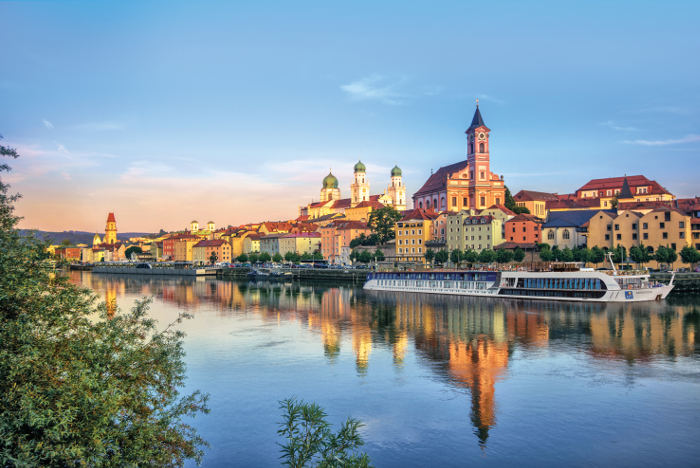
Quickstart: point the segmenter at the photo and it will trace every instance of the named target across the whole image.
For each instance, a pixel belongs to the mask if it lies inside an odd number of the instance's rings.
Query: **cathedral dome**
[[[395,165],[392,169],[391,172],[391,176],[393,177],[398,176],[402,176],[402,172],[400,168],[399,167]]]
[[[336,177],[330,172],[329,173],[323,180],[323,188],[338,188],[338,181]]]
[[[354,168],[354,172],[366,172],[366,168],[364,164],[360,161],[359,161],[355,164]]]

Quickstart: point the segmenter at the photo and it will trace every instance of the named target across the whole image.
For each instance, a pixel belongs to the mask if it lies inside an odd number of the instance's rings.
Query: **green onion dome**
[[[400,168],[399,167],[395,165],[392,169],[391,172],[391,176],[393,177],[398,176],[402,176],[402,172]]]
[[[336,177],[330,172],[329,173],[323,180],[323,188],[327,189],[332,188],[338,188],[338,181]]]
[[[355,173],[360,172],[366,172],[366,168],[364,164],[360,161],[359,161],[355,164],[354,169],[354,171]]]

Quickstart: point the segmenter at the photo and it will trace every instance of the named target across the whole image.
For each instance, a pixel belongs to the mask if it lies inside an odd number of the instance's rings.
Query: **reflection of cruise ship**
[[[484,271],[390,272],[369,273],[364,289],[371,290],[413,292],[475,296],[540,299],[566,301],[625,302],[649,301],[665,299],[673,287],[673,280],[667,285],[651,281],[648,273],[620,274],[615,270],[609,272],[589,270],[566,272]]]

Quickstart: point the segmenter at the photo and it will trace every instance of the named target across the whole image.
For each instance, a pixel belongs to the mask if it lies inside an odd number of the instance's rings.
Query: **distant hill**
[[[20,229],[21,236],[28,236],[33,235],[41,239],[47,239],[53,244],[61,244],[64,239],[68,239],[72,245],[82,243],[92,245],[93,238],[95,233],[93,232],[79,231],[67,231],[57,232],[37,230]],[[117,238],[119,240],[126,241],[132,237],[138,237],[157,236],[153,233],[147,233],[128,232],[124,233],[118,233]],[[101,237],[104,237],[104,233],[99,233]]]

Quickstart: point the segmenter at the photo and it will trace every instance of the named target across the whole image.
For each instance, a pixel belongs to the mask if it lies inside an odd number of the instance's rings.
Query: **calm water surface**
[[[73,279],[122,307],[130,307],[136,298],[153,296],[152,315],[163,323],[170,321],[183,309],[195,316],[185,324],[189,390],[199,389],[210,394],[211,414],[197,417],[193,423],[210,445],[203,466],[279,466],[276,426],[282,418],[276,402],[292,395],[323,405],[335,425],[351,415],[364,421],[365,448],[376,466],[463,466],[467,465],[584,466],[698,466],[700,454],[700,296],[672,296],[664,303],[609,305],[575,304],[369,292],[357,287],[336,287],[310,283],[269,284],[200,279],[137,277],[73,272]]]

